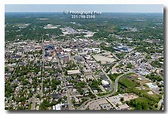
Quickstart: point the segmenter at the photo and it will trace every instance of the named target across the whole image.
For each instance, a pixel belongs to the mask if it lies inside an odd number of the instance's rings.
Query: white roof
[[[61,110],[61,106],[64,104],[60,103],[62,104],[58,104],[54,107],[56,107],[56,110]]]
[[[70,48],[67,48],[63,50],[66,51],[70,52],[72,50]]]
[[[81,72],[78,70],[68,70],[67,73],[70,74],[79,74]]]
[[[126,109],[130,107],[126,104],[123,104],[119,106],[121,110],[124,109]]]
[[[109,85],[109,82],[105,80],[102,80],[102,85]]]

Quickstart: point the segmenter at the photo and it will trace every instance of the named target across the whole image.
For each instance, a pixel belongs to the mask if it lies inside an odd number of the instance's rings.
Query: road
[[[164,101],[164,95],[162,95],[162,99],[158,102],[158,108],[156,109],[160,110],[161,106]]]
[[[112,88],[113,83],[107,74],[101,66],[101,69],[102,71],[110,82],[110,87]]]
[[[115,80],[113,92],[107,95],[104,95],[98,98],[92,99],[85,102],[79,107],[78,108],[77,110],[85,110],[87,108],[88,104],[89,104],[97,99],[104,98],[108,97],[114,94],[118,91],[118,82],[121,77],[127,74],[132,73],[132,69],[131,71],[126,72],[123,74],[117,77]]]
[[[123,76],[128,73],[130,73],[130,70],[129,72],[125,72],[125,73],[117,77],[115,80],[113,91],[109,94],[108,95],[104,95],[100,97],[97,97],[99,98],[104,98],[110,96],[114,94],[118,91],[118,80]],[[97,98],[89,100],[88,100],[83,103],[82,104],[80,107],[79,106],[77,110],[83,110],[87,108],[87,103],[92,102],[97,99]],[[112,87],[112,83],[113,84],[110,78],[109,78],[107,74],[103,69],[104,68],[101,68],[102,72],[103,72],[110,82],[111,87]],[[122,61],[121,59],[120,61],[113,66],[114,67],[118,66]],[[125,55],[124,58],[125,58],[131,53],[129,53]]]
[[[61,72],[62,77],[64,86],[66,90],[66,93],[68,102],[68,106],[69,110],[73,110],[71,99],[70,96],[71,98],[70,93],[70,92],[67,86],[66,87],[66,82],[67,82],[66,78],[62,69],[61,63],[59,57],[58,57],[56,52],[57,52],[54,45],[52,37],[51,40],[50,40],[53,46],[54,46],[54,50],[56,54],[55,53],[56,58],[58,61],[58,66]]]
[[[81,106],[76,109],[78,110],[85,110],[87,107],[89,102],[92,102],[96,100],[98,98],[93,98],[95,99],[90,99],[84,102],[84,104],[83,102]]]
[[[132,70],[127,72],[126,72],[123,74],[117,77],[115,80],[114,90],[111,94],[111,95],[116,93],[118,90],[118,82],[121,77],[125,75],[133,72]]]
[[[36,106],[35,108],[36,101],[36,97],[35,99],[36,95],[35,93],[32,97],[32,99],[31,110],[35,110]]]
[[[68,102],[69,110],[73,110],[71,99],[70,93],[69,92],[69,88],[67,91],[67,98]]]
[[[44,44],[43,36],[42,39],[42,59],[43,63],[41,75],[42,77],[42,82],[40,86],[41,86],[40,95],[42,98],[43,96],[43,82],[44,78],[43,80],[44,72],[44,63],[45,65],[44,57],[45,53]]]
[[[88,82],[86,86],[87,86],[87,87],[93,95],[97,98],[98,98],[98,95],[95,93],[93,91],[88,84]],[[76,62],[72,56],[71,55],[71,61],[72,59],[77,66],[79,70],[80,69],[78,64]],[[84,59],[84,64],[87,64],[85,60]],[[86,78],[87,77],[83,76],[85,79],[86,81]],[[92,74],[93,76],[93,73],[91,69]],[[81,75],[82,75],[82,74],[81,73]],[[96,79],[96,78],[95,77],[95,79]]]

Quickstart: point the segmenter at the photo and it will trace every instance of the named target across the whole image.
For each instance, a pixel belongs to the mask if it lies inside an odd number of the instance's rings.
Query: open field
[[[107,62],[111,63],[115,61],[115,59],[113,58],[109,58],[104,56],[98,55],[93,55],[93,57],[97,60],[95,61],[100,61],[102,63],[100,64],[105,64]]]

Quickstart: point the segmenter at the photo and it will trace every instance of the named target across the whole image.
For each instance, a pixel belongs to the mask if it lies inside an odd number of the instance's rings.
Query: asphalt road
[[[61,71],[63,81],[66,91],[68,103],[69,110],[73,110],[71,99],[70,96],[71,98],[70,93],[68,87],[66,85],[66,78],[62,69],[61,63],[59,57],[57,56],[57,52],[56,54],[56,58],[58,61],[58,66],[62,72]],[[53,39],[51,39],[51,42],[54,47]],[[55,51],[56,53],[56,49],[54,49]]]
[[[34,94],[32,98],[31,110],[35,110],[36,106],[35,108],[36,101],[36,97],[35,99],[36,94]]]
[[[162,99],[158,102],[158,108],[156,109],[160,110],[161,106],[164,101],[163,102],[164,96],[165,95],[162,95]]]
[[[121,77],[132,72],[133,71],[130,71],[126,72],[123,74],[117,77],[115,80],[113,92],[107,95],[104,95],[100,97],[99,98],[102,98],[108,97],[114,94],[118,91],[118,82]],[[87,107],[87,103],[95,101],[97,99],[99,99],[97,98],[93,99],[92,99],[85,102],[79,107],[78,108],[77,110],[85,110]]]

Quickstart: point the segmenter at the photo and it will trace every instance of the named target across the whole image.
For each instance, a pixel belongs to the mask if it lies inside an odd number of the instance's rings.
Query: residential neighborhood
[[[34,12],[34,13],[29,12],[27,13],[5,13],[5,65],[5,94],[4,98],[5,102],[5,110],[90,110],[100,110],[104,111],[117,110],[164,110],[164,83],[164,37],[163,14],[147,13],[137,14],[131,13],[127,14],[123,13],[108,13],[106,12],[99,15],[96,15],[94,19],[73,19],[67,15],[59,12],[43,13]]]

